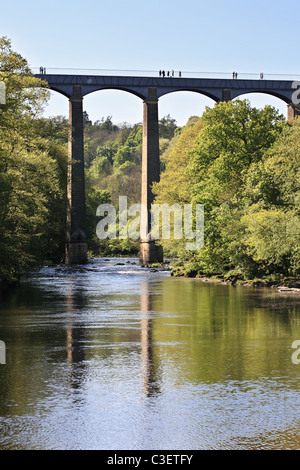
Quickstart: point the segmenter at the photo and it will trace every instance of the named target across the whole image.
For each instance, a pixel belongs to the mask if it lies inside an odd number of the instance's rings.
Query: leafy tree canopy
[[[64,120],[57,118],[52,120],[40,119],[40,113],[48,97],[48,91],[45,83],[35,78],[31,72],[26,60],[12,50],[10,41],[3,36],[0,40],[0,68],[1,78],[6,86],[6,105],[0,105],[0,284],[17,281],[22,272],[46,259],[60,259],[63,255],[61,240],[65,239],[62,230],[65,220],[65,196],[67,157],[66,140],[67,130]]]

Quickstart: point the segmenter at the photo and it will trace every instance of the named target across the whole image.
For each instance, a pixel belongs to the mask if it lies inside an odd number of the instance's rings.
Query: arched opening
[[[181,127],[185,125],[191,116],[201,116],[205,110],[206,107],[212,107],[215,105],[215,101],[207,96],[193,91],[177,91],[162,96],[159,100],[159,119],[165,116],[169,115],[176,120],[177,125]]]
[[[83,108],[87,113],[91,121],[94,122],[99,120],[104,117],[111,116],[112,122],[117,125],[124,123],[127,123],[133,126],[134,125],[142,122],[143,116],[143,111],[142,100],[135,95],[129,92],[115,89],[111,90],[106,89],[104,90],[99,90],[91,93],[85,96],[83,102]]]
[[[272,106],[278,110],[280,114],[283,114],[286,118],[287,114],[287,104],[284,100],[277,97],[273,95],[265,93],[248,93],[241,95],[233,100],[242,100],[246,99],[250,102],[251,106],[261,109],[268,105]]]
[[[143,113],[142,100],[135,95],[129,92],[121,90],[108,90],[107,89],[93,92],[83,97],[83,110],[87,112],[92,123],[108,116],[112,116],[112,121],[117,124],[127,123],[131,125],[142,123],[143,117]],[[61,93],[52,89],[50,91],[50,98],[45,107],[43,113],[44,117],[63,116],[67,118],[69,117],[69,99]]]

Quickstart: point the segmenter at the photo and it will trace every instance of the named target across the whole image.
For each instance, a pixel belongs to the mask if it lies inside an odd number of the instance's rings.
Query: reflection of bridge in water
[[[70,129],[69,136],[69,161],[77,164],[69,164],[68,179],[68,200],[66,250],[66,262],[71,264],[86,262],[87,256],[85,210],[84,153],[83,120],[83,97],[91,93],[100,90],[112,89],[125,91],[133,94],[143,100],[143,138],[141,202],[147,209],[147,214],[142,214],[141,225],[141,233],[145,233],[145,226],[148,234],[151,230],[151,216],[150,211],[153,198],[151,187],[153,182],[159,181],[160,172],[159,155],[158,106],[159,98],[170,93],[178,91],[190,91],[202,94],[212,99],[216,102],[228,101],[248,93],[262,93],[271,95],[284,101],[287,105],[287,116],[290,120],[300,113],[299,108],[293,104],[293,96],[295,92],[294,82],[289,80],[270,80],[174,78],[122,76],[60,75],[36,75],[36,77],[48,82],[50,89],[60,93],[67,97],[70,103],[69,114]],[[162,253],[153,240],[141,239],[140,244],[140,260],[144,263],[162,260]]]
[[[158,372],[158,368],[153,354],[153,328],[152,321],[153,323],[152,302],[149,283],[146,282],[141,285],[141,293],[140,297],[141,309],[141,346],[142,362],[143,384],[143,392],[147,397],[157,395],[160,391]]]
[[[67,352],[66,361],[70,365],[68,381],[71,389],[75,390],[79,389],[81,385],[83,371],[88,367],[87,362],[89,359],[86,354],[86,329],[89,328],[88,321],[82,321],[82,314],[87,305],[88,300],[85,290],[76,285],[71,284],[66,287],[66,306],[67,310],[66,325],[66,346]],[[143,394],[147,397],[154,396],[160,393],[160,381],[158,365],[155,359],[153,351],[154,347],[152,334],[153,330],[153,303],[150,283],[146,281],[140,284],[140,335],[138,341],[140,340],[140,345],[141,363],[140,361]]]

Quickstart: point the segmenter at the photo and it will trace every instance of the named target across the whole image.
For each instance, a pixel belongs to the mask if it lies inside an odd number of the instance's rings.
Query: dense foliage
[[[286,276],[298,276],[300,269],[300,220],[299,216],[300,162],[300,151],[299,142],[300,122],[287,123],[274,108],[268,106],[261,110],[251,107],[248,101],[237,101],[220,103],[207,110],[200,119],[188,124],[171,144],[166,156],[167,160],[166,169],[155,189],[158,202],[205,204],[205,242],[203,248],[197,252],[187,252],[184,248],[184,242],[163,242],[165,250],[174,249],[170,252],[186,260],[182,272],[193,274],[218,274],[243,278],[249,278],[281,275]]]
[[[139,243],[128,238],[124,239],[120,238],[105,240],[98,240],[96,233],[96,227],[98,220],[96,216],[96,210],[99,204],[106,202],[111,202],[117,210],[119,203],[119,196],[127,196],[128,207],[140,202],[141,192],[142,133],[142,123],[132,126],[127,123],[117,125],[113,124],[111,117],[109,116],[93,123],[91,122],[87,113],[85,113],[85,123],[84,127],[86,174],[88,237],[90,254],[97,255],[116,255],[137,254],[139,250]],[[161,153],[168,147],[177,129],[175,120],[168,115],[159,120],[160,149]],[[162,168],[164,168],[164,160],[162,160]]]

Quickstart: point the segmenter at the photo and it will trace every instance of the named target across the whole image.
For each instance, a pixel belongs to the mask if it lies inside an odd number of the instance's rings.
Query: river
[[[45,267],[23,279],[20,286],[0,296],[0,338],[6,345],[6,364],[0,364],[1,401],[0,406],[0,449],[19,450],[124,449],[128,450],[175,449],[193,450],[208,449],[300,449],[299,381],[300,365],[292,361],[292,343],[300,338],[300,296],[278,292],[274,289],[229,286],[192,279],[174,278],[168,272],[141,267],[136,259],[93,259],[86,266],[70,267]]]

